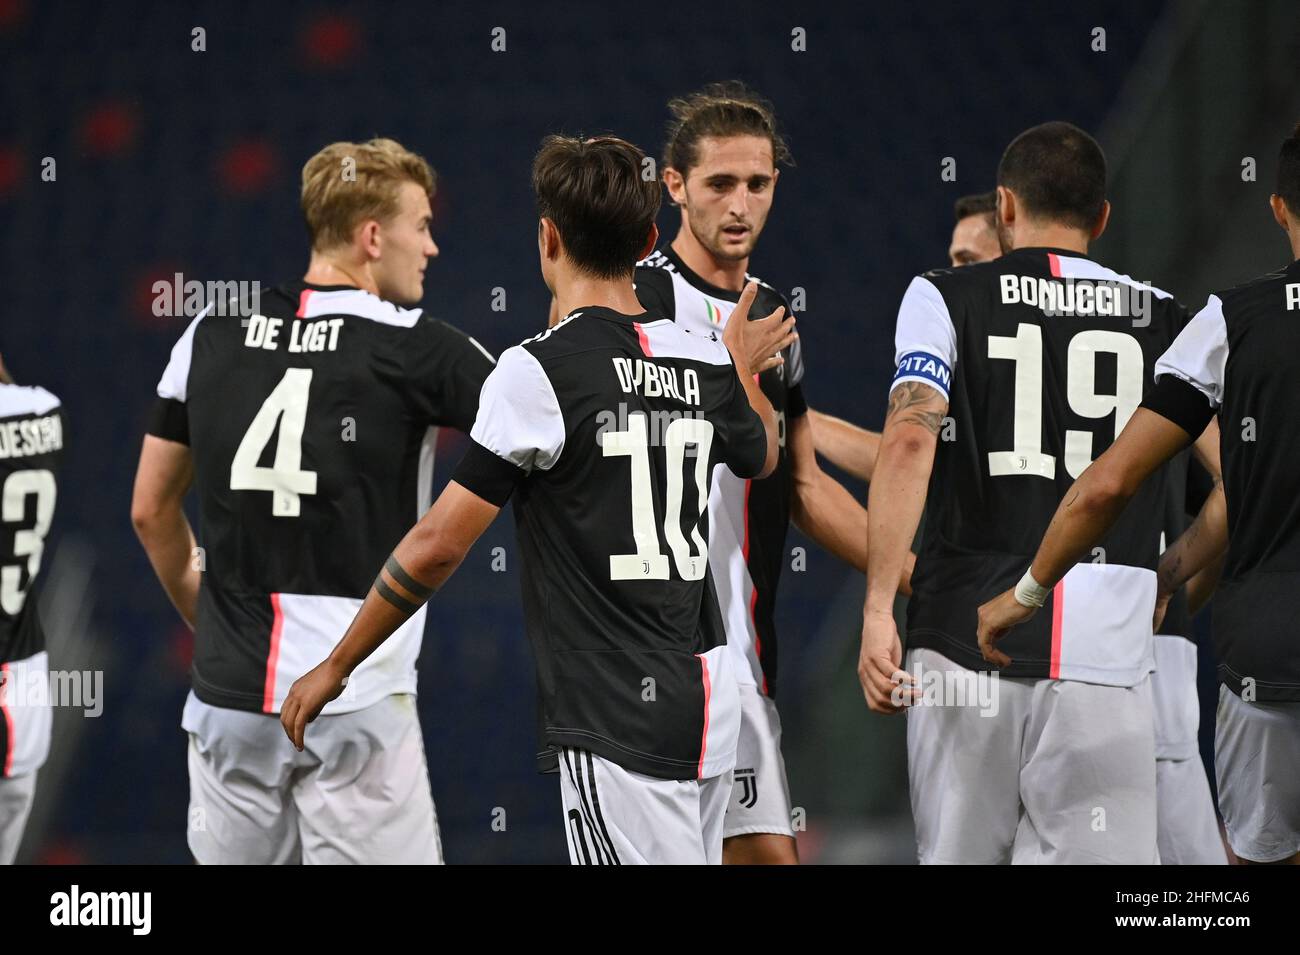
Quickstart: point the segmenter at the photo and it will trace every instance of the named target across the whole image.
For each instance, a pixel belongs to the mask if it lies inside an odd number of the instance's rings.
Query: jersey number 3
[[[1144,357],[1138,341],[1126,333],[1095,329],[1080,331],[1070,339],[1067,349],[1066,399],[1071,410],[1082,417],[1100,419],[1114,413],[1114,433],[1117,437],[1142,400]],[[1056,472],[1056,458],[1042,451],[1043,389],[1043,362],[1042,331],[1038,325],[1021,323],[1015,336],[989,336],[988,357],[1015,362],[1013,450],[988,453],[990,476],[1031,474],[1054,480]],[[1093,460],[1093,434],[1086,431],[1066,430],[1064,452],[1066,472],[1076,479]],[[1116,386],[1114,395],[1096,394],[1096,353],[1114,354],[1116,362]]]
[[[28,496],[36,496],[35,523],[32,528],[15,530],[12,552],[13,558],[26,563],[27,583],[23,584],[22,566],[7,565],[0,569],[0,606],[7,615],[16,616],[22,609],[26,598],[27,590],[40,568],[45,536],[49,530],[53,515],[57,491],[53,473],[47,470],[25,470],[10,473],[0,489],[0,515],[6,523],[23,521]]]
[[[272,495],[272,515],[278,517],[298,517],[301,509],[300,495],[315,495],[317,490],[317,472],[301,469],[302,440],[306,419],[309,391],[313,370],[305,368],[289,368],[262,405],[248,427],[232,459],[230,474],[230,489],[236,490],[270,491]],[[271,467],[260,467],[258,463],[279,421],[279,434]]]
[[[680,577],[689,581],[702,579],[707,569],[707,548],[699,531],[699,519],[707,505],[707,473],[715,427],[705,419],[679,418],[673,420],[663,432],[667,479],[665,500],[664,533]],[[610,555],[610,580],[650,579],[669,580],[669,558],[661,552],[655,517],[647,422],[645,414],[635,413],[627,416],[628,430],[603,433],[603,456],[629,456],[631,460],[631,505],[635,553]],[[695,554],[683,534],[681,516],[685,478],[686,447],[689,443],[695,446],[693,470],[699,508],[691,522],[690,533],[695,546]]]

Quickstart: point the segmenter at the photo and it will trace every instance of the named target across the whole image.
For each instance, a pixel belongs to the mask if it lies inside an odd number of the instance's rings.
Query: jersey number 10
[[[707,568],[707,547],[699,531],[699,520],[708,502],[707,478],[714,427],[707,419],[677,418],[663,430],[667,480],[663,528],[677,571],[685,581],[702,580]],[[627,456],[631,458],[631,505],[635,553],[610,555],[610,580],[669,580],[669,558],[662,553],[656,525],[647,422],[645,414],[634,413],[627,416],[628,430],[603,433],[602,447],[604,457]],[[695,446],[693,469],[699,510],[693,515],[690,532],[695,547],[695,555],[683,534],[681,516],[685,479],[686,447],[689,443]]]
[[[1114,433],[1117,437],[1143,398],[1144,358],[1140,344],[1130,335],[1120,332],[1095,329],[1080,331],[1071,338],[1067,347],[1066,399],[1071,410],[1082,417],[1100,419],[1114,413]],[[1015,336],[989,336],[988,357],[1015,362],[1014,397],[1013,450],[988,453],[990,476],[1031,474],[1054,480],[1056,472],[1056,458],[1042,451],[1043,387],[1042,329],[1038,325],[1021,323]],[[1087,431],[1069,430],[1065,431],[1064,454],[1066,472],[1076,479],[1093,460],[1093,434]],[[1116,359],[1116,394],[1112,395],[1096,394],[1096,353],[1112,353]]]

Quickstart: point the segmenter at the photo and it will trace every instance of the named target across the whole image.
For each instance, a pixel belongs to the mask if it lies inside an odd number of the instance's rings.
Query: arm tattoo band
[[[408,617],[420,609],[419,605],[407,600],[398,594],[384,581],[381,573],[374,582],[374,588],[381,597]]]
[[[409,575],[399,563],[394,556],[390,555],[384,567],[389,573],[402,587],[420,600],[426,600],[433,594],[433,588],[422,584]]]

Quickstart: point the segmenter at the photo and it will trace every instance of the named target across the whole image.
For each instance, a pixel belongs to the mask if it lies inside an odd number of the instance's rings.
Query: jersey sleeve
[[[930,279],[919,275],[912,280],[901,302],[896,325],[895,348],[896,372],[890,387],[891,391],[903,382],[916,381],[932,386],[948,400],[953,370],[957,363],[956,333],[947,305],[940,291]]]
[[[675,308],[671,274],[664,269],[647,266],[638,266],[635,272],[634,279],[635,291],[639,302],[645,310],[656,312],[675,321]]]
[[[1156,384],[1141,405],[1159,414],[1181,427],[1194,437],[1201,434],[1222,403],[1228,347],[1226,325],[1220,298],[1211,294],[1205,307],[1195,315],[1157,362],[1155,369]]]
[[[493,357],[476,340],[445,322],[422,315],[415,337],[403,355],[405,378],[412,386],[417,413],[432,425],[446,425],[468,433],[475,422],[482,389],[494,366]]]
[[[805,370],[801,340],[796,339],[788,349],[785,358],[787,389],[787,397],[786,412],[787,418],[796,418],[807,413],[808,407],[802,385]]]
[[[149,434],[185,445],[189,445],[189,429],[186,403],[188,396],[187,390],[195,336],[199,324],[214,306],[209,305],[193,319],[172,349],[169,360],[156,388],[157,399],[151,412],[146,430]]]
[[[715,422],[715,431],[719,441],[722,458],[736,476],[745,479],[756,477],[762,471],[767,455],[767,439],[761,417],[752,408],[733,364],[728,364],[729,376],[729,389],[723,405],[719,421]]]
[[[550,470],[562,455],[566,437],[563,415],[550,380],[536,358],[520,345],[506,350],[483,384],[476,416],[470,431],[471,446],[451,478],[488,502],[503,506],[517,484],[536,470]]]

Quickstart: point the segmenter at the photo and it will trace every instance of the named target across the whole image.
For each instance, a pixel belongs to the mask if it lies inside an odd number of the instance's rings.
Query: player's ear
[[[1100,213],[1090,232],[1090,240],[1097,240],[1104,232],[1108,224],[1111,206],[1108,200],[1104,200],[1102,208]]]
[[[686,197],[685,192],[684,178],[678,170],[670,166],[665,166],[663,170],[663,180],[671,201],[675,205],[680,206],[685,204]]]
[[[354,237],[354,245],[361,250],[368,259],[379,259],[382,249],[382,244],[380,238],[381,227],[378,221],[373,219],[369,219],[358,225]]]
[[[1284,201],[1280,195],[1272,194],[1269,201],[1275,222],[1286,232],[1290,232],[1290,220],[1289,211]]]
[[[1003,227],[1009,227],[1014,224],[1016,216],[1015,199],[1014,194],[1004,187],[1000,185],[996,187],[997,198],[996,203],[997,223]]]
[[[652,253],[657,245],[659,237],[659,232],[656,224],[652,222],[648,233],[646,245],[641,251],[638,260],[644,259]]]
[[[554,260],[558,258],[561,244],[558,230],[554,223],[551,219],[543,217],[539,222],[539,251],[543,257],[549,260]]]

